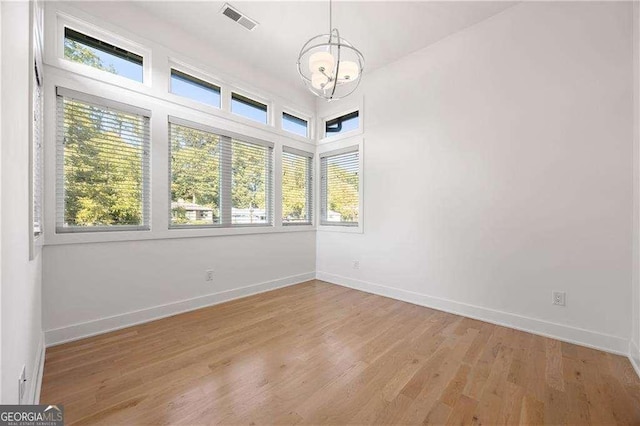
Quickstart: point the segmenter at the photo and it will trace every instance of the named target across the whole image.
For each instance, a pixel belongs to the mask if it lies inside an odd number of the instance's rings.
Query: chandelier
[[[329,33],[315,36],[305,43],[300,52],[297,62],[298,71],[303,80],[312,93],[328,101],[340,99],[354,92],[359,85],[364,67],[364,58],[361,52],[345,39],[341,37],[337,28],[332,28],[332,1],[329,0]]]

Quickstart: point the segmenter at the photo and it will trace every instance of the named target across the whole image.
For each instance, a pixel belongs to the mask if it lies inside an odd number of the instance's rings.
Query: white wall
[[[29,109],[30,48],[29,7],[28,2],[2,2],[1,25],[1,49],[2,53],[1,82],[2,91],[1,106],[3,126],[1,132],[2,147],[1,166],[1,251],[2,255],[1,284],[1,332],[2,340],[1,357],[2,363],[1,376],[2,404],[13,404],[18,402],[18,379],[23,365],[26,365],[27,381],[27,401],[34,389],[38,358],[42,346],[41,307],[41,252],[37,249],[35,261],[29,261],[29,240],[32,229],[29,220],[29,128],[31,115]]]
[[[147,236],[156,239],[140,241],[96,242],[57,245],[49,225],[43,260],[43,321],[47,344],[58,343],[246,295],[314,278],[315,270],[315,233],[311,226],[309,231],[262,234],[189,238],[168,238],[170,233],[181,235],[205,232],[201,230],[178,230],[166,231],[168,211],[167,162],[166,120],[158,113],[152,123],[153,136],[152,169],[152,229]],[[200,69],[220,75],[226,83],[247,87],[270,96],[272,100],[286,98],[288,105],[314,111],[315,105],[310,95],[263,76],[256,70],[223,57],[187,34],[147,15],[131,3],[119,3],[116,9],[111,2],[80,2],[71,4],[46,3],[48,22],[47,35],[55,34],[55,21],[51,15],[59,10],[152,49],[153,86],[142,96],[118,89],[117,95],[103,83],[77,75],[64,79],[70,83],[79,82],[85,87],[111,94],[100,96],[115,97],[124,102],[145,101],[144,107],[166,115],[167,101],[158,99],[166,93],[167,86],[157,83],[168,78],[167,51],[180,52],[182,58]],[[52,79],[58,80],[65,71],[60,69],[54,53],[49,48],[47,68],[49,79],[47,95],[53,94]],[[47,190],[47,212],[53,212],[52,170],[50,166]],[[52,135],[45,164],[55,164]],[[267,136],[279,148],[283,136],[274,133]],[[205,270],[214,269],[214,282],[205,282]],[[103,238],[95,232],[91,238]],[[49,215],[47,223],[54,224]],[[280,170],[276,163],[275,174]]]
[[[364,97],[364,234],[317,232],[317,270],[320,278],[587,344],[627,354],[631,331],[632,209],[632,34],[631,3],[529,3],[521,4],[365,76],[361,92]],[[567,291],[567,307],[551,305],[552,290]],[[360,260],[360,270],[352,269],[352,260]],[[326,112],[324,104],[320,104],[320,116]]]
[[[46,247],[43,266],[45,303],[43,313],[48,344],[86,335],[176,312],[206,305],[291,283],[301,282],[314,277],[315,241],[313,232],[290,233],[238,236],[64,245]],[[214,269],[214,282],[205,282],[205,272],[209,269]]]
[[[632,315],[632,332],[630,346],[630,356],[640,376],[640,6],[639,2],[633,2],[633,88],[634,98],[633,121],[634,125],[633,146],[634,151],[633,158],[633,262],[632,297],[633,310]]]

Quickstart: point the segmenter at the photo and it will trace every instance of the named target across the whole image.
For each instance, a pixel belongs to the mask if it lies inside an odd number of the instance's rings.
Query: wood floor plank
[[[54,347],[46,350],[41,403],[64,404],[67,425],[201,424],[448,424],[465,425],[526,424],[640,424],[640,383],[627,358],[314,280],[300,284]]]

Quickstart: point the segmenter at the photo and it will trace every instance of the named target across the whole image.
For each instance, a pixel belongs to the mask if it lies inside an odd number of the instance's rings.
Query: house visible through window
[[[283,112],[282,119],[282,128],[287,131],[304,137],[308,137],[308,124],[307,120],[302,119],[293,115]]]
[[[220,108],[220,102],[221,96],[220,91],[220,87],[182,72],[175,69],[171,69],[171,92],[178,95]]]
[[[283,147],[282,160],[282,220],[284,225],[299,224],[312,224],[313,200],[312,194],[313,182],[313,154],[287,147]]]
[[[220,210],[220,166],[221,148],[220,137],[215,134],[176,124],[170,122],[171,166],[171,225],[217,225],[221,223]]]
[[[360,183],[359,176],[359,157],[358,146],[347,149],[320,154],[321,170],[321,224],[330,225],[358,226],[359,218],[359,187]]]
[[[132,107],[64,89],[58,88],[58,151],[56,199],[57,209],[57,232],[149,229],[149,112]]]
[[[139,55],[69,28],[65,28],[64,49],[64,58],[74,62],[79,63],[140,82],[143,82],[143,57]]]
[[[334,135],[341,134],[359,129],[359,111],[355,111],[348,114],[325,121],[325,136],[328,137]]]
[[[232,113],[242,116],[261,123],[268,124],[268,115],[267,113],[268,109],[267,105],[236,93],[232,93],[231,108]]]
[[[232,174],[231,185],[232,224],[239,225],[271,224],[272,220],[272,157],[272,149],[268,147],[233,139],[231,147],[232,160],[231,165]]]
[[[233,226],[270,225],[273,221],[273,192],[272,183],[273,171],[272,163],[273,151],[272,144],[245,141],[219,134],[216,130],[197,124],[170,117],[170,128],[171,150],[170,154],[171,170],[171,226],[175,228],[189,226],[203,227],[208,226],[224,227]]]

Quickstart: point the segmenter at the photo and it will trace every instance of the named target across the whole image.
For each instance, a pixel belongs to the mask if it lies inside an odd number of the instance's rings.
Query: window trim
[[[58,113],[58,109],[56,106],[55,113],[56,141],[55,145],[56,155],[54,176],[56,177],[53,197],[55,210],[54,219],[54,233],[58,235],[65,234],[107,233],[133,231],[140,232],[150,232],[152,220],[151,195],[152,188],[151,181],[151,111],[143,108],[62,87],[57,85],[54,102],[57,106],[60,99],[68,98],[100,107],[110,108],[130,114],[143,116],[147,118],[147,131],[149,138],[142,146],[143,153],[142,160],[143,175],[142,180],[143,184],[142,195],[142,224],[135,225],[93,226],[89,227],[73,226],[65,227],[61,225],[65,220],[59,216],[64,209],[64,204],[60,207],[58,196],[58,177],[60,165],[59,161],[60,157],[64,162],[64,155],[59,154],[63,146],[60,137],[63,133],[59,127],[62,120]],[[62,191],[64,195],[65,189],[63,185]]]
[[[307,213],[309,217],[309,220],[304,222],[285,222],[282,213],[279,219],[283,227],[296,226],[313,226],[315,221],[315,177],[316,173],[315,160],[316,156],[314,153],[303,150],[287,145],[283,145],[281,155],[281,169],[283,154],[288,153],[308,158],[309,160],[309,172],[307,176],[308,179],[307,184],[309,195],[307,198]],[[280,185],[281,196],[280,199],[281,209],[284,198],[282,192],[282,179]]]
[[[316,184],[318,201],[316,210],[318,219],[317,226],[318,231],[353,233],[364,233],[364,186],[365,182],[364,177],[364,138],[360,136],[356,136],[341,139],[327,144],[318,146],[316,163],[318,180]],[[349,225],[329,224],[322,221],[322,180],[321,158],[333,155],[354,151],[354,147],[358,152],[359,180],[359,193],[358,220],[357,225]]]

